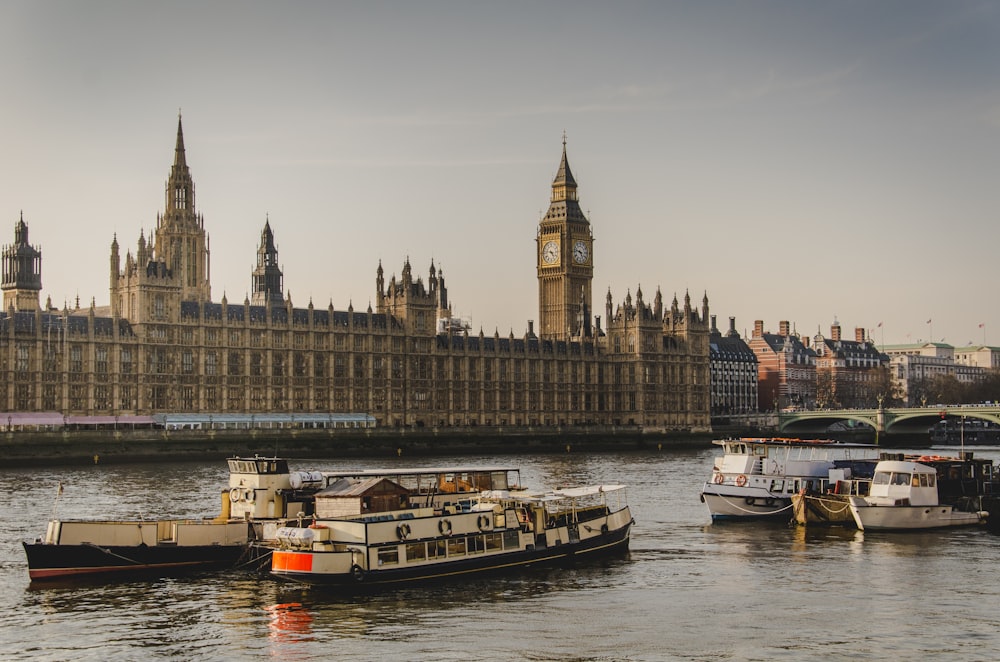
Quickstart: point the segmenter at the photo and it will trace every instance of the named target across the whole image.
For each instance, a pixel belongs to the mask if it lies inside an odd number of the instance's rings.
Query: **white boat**
[[[792,519],[792,497],[803,490],[818,492],[852,490],[851,482],[869,475],[878,455],[878,446],[843,443],[830,440],[809,440],[778,438],[740,438],[714,441],[723,448],[723,456],[715,458],[712,475],[703,485],[700,498],[707,506],[713,520],[739,519]]]
[[[959,509],[956,505],[940,504],[937,469],[911,460],[884,460],[877,464],[869,495],[865,497],[850,497],[850,507],[858,528],[865,530],[916,530],[981,524],[985,522],[987,514],[981,510],[969,511]]]
[[[256,558],[269,561],[272,576],[301,583],[359,588],[393,586],[575,559],[582,559],[627,550],[632,519],[623,485],[599,485],[537,492],[521,489],[518,470],[505,467],[356,472],[352,474],[323,474],[328,486],[315,494],[315,518],[279,528],[273,541],[253,545]]]

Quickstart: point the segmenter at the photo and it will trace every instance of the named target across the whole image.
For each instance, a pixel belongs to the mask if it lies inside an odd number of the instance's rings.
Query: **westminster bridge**
[[[1000,426],[1000,405],[937,405],[921,407],[822,410],[807,410],[778,413],[778,432],[783,433],[814,433],[823,432],[838,424],[849,427],[870,427],[879,434],[904,435],[927,433],[933,425],[946,420],[977,420]]]

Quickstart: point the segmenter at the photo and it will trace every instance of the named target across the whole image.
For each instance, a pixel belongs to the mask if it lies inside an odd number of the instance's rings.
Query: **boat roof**
[[[876,445],[847,442],[829,439],[772,438],[755,437],[753,438],[737,438],[713,440],[713,444],[722,445],[733,443],[742,443],[750,445],[782,446],[791,447],[832,446],[843,448],[879,448]]]
[[[423,468],[419,467],[384,469],[357,469],[345,471],[318,471],[325,477],[363,478],[408,475],[428,475],[466,473],[488,473],[504,471],[520,471],[517,467],[498,465],[488,465],[486,466],[457,466],[429,467]],[[248,456],[235,456],[227,459],[246,461],[286,461],[281,457]]]
[[[889,460],[882,460],[876,464],[875,471],[887,472],[910,473],[936,473],[936,468],[913,461]]]
[[[349,497],[362,496],[369,490],[374,487],[383,483],[387,483],[400,490],[406,490],[404,488],[388,478],[382,477],[370,477],[356,481],[352,481],[346,478],[341,479],[328,486],[314,495],[318,498],[325,497]]]
[[[346,471],[319,471],[325,477],[356,477],[360,478],[411,475],[428,475],[474,473],[485,473],[519,471],[517,467],[503,466],[485,466],[481,467],[467,466],[452,467],[405,468],[385,469],[365,469]]]
[[[541,492],[536,492],[516,493],[517,498],[533,501],[544,502],[578,498],[623,490],[627,487],[621,484],[615,484],[613,485],[598,485],[584,486],[569,488],[563,488]]]

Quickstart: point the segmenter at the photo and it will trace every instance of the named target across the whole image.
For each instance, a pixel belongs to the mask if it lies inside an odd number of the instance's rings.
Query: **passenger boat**
[[[507,467],[480,468],[432,468],[405,472],[369,471],[346,474],[324,474],[327,486],[315,494],[315,518],[278,529],[274,540],[252,544],[256,557],[269,562],[270,573],[277,578],[308,584],[358,588],[385,587],[568,560],[589,558],[627,550],[633,521],[623,485],[603,485],[536,491],[521,488],[519,470]]]
[[[230,474],[228,487],[221,492],[222,510],[215,519],[50,520],[43,537],[23,544],[27,557],[29,577],[32,581],[59,580],[110,575],[174,573],[179,571],[234,566],[247,552],[250,541],[261,538],[267,529],[274,529],[281,518],[312,512],[312,495],[320,488],[321,476],[316,472],[289,472],[286,460],[278,458],[237,458],[228,459]]]
[[[878,446],[845,443],[829,440],[808,440],[784,438],[740,438],[714,441],[723,448],[723,456],[715,458],[712,475],[703,485],[700,498],[707,506],[713,520],[774,519],[792,519],[792,498],[804,489],[824,494],[871,475],[878,452]]]
[[[939,495],[939,477],[937,468],[912,460],[893,459],[881,461],[877,464],[869,495],[865,497],[850,497],[850,508],[858,528],[864,530],[915,530],[983,524],[989,514],[978,507],[978,499],[972,498],[956,503],[941,503]]]

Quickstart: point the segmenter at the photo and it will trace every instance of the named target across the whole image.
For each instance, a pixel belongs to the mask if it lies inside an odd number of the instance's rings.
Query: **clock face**
[[[542,258],[546,264],[555,264],[559,258],[559,247],[557,241],[547,241],[542,248]]]
[[[589,251],[587,245],[584,241],[578,241],[574,244],[573,255],[574,261],[579,264],[583,264],[587,262],[589,258]]]

